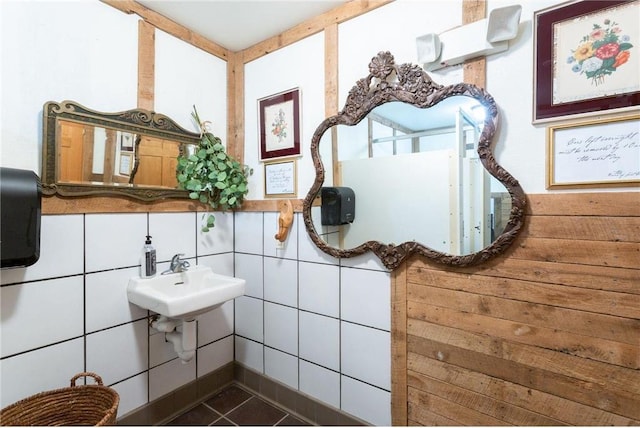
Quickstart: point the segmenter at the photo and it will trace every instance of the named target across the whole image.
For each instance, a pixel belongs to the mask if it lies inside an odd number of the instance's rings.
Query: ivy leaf
[[[195,179],[190,179],[186,184],[186,188],[189,190],[199,191],[202,189],[202,185],[200,181]]]
[[[218,174],[217,178],[218,182],[223,181],[225,181],[227,178],[227,173],[226,171],[222,171]]]
[[[199,199],[199,192],[190,192],[189,194],[189,198],[192,199]]]
[[[215,187],[219,189],[225,189],[227,186],[226,182],[221,181],[217,181],[215,184]]]

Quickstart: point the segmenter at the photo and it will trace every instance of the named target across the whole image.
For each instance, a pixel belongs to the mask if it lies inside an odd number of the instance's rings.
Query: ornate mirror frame
[[[113,113],[105,113],[92,110],[70,100],[66,100],[59,103],[52,101],[45,103],[43,110],[43,139],[42,180],[43,194],[48,195],[71,196],[91,196],[106,195],[125,196],[144,201],[149,201],[167,198],[188,198],[188,191],[158,186],[151,186],[128,184],[121,184],[69,183],[59,182],[56,175],[59,152],[57,146],[57,128],[58,120],[63,120],[123,131],[175,141],[179,146],[178,153],[183,154],[186,145],[191,144],[197,145],[200,139],[200,134],[187,131],[167,116],[143,109],[135,109]],[[140,163],[136,157],[133,173]]]
[[[385,267],[392,270],[398,267],[411,255],[419,254],[437,263],[453,266],[466,266],[475,265],[488,260],[504,252],[512,243],[523,226],[526,202],[525,194],[517,180],[495,161],[492,151],[492,141],[497,129],[498,111],[495,101],[486,91],[473,85],[462,83],[449,86],[437,85],[419,66],[408,63],[396,65],[390,52],[380,52],[369,64],[370,73],[367,77],[360,79],[350,91],[343,110],[336,115],[325,119],[317,128],[313,135],[311,143],[311,154],[316,173],[316,178],[303,203],[303,216],[306,229],[315,245],[324,252],[338,258],[349,258],[371,251],[379,257]],[[415,241],[405,242],[397,246],[376,241],[368,241],[352,249],[342,249],[331,246],[321,239],[314,226],[311,215],[311,209],[322,188],[325,176],[325,171],[319,152],[319,143],[324,133],[335,125],[355,125],[367,116],[375,107],[385,103],[397,101],[409,104],[419,108],[427,108],[435,105],[444,99],[458,95],[464,95],[475,99],[486,108],[486,115],[477,150],[482,164],[487,171],[504,185],[511,197],[511,206],[510,217],[504,230],[490,245],[477,252],[463,255],[454,255],[437,251]]]

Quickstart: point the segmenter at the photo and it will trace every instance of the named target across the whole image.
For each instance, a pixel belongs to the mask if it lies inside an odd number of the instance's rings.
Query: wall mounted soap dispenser
[[[352,188],[346,187],[322,187],[321,192],[321,225],[342,225],[352,223],[355,218],[355,194]]]
[[[140,278],[148,278],[153,277],[156,273],[156,251],[151,242],[151,236],[147,234],[144,246],[141,251],[140,270]]]

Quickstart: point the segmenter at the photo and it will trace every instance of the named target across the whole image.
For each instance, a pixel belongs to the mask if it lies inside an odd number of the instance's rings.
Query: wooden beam
[[[481,57],[466,61],[463,66],[463,82],[473,84],[481,88],[486,88],[486,57]],[[471,23],[486,18],[486,0],[463,0],[463,25]]]
[[[155,28],[144,20],[140,20],[138,27],[138,70],[137,103],[138,108],[146,109],[152,111],[154,110],[155,69]]]
[[[99,0],[127,14],[136,14],[153,26],[174,36],[221,59],[227,60],[230,51],[223,47],[188,29],[168,18],[160,14],[149,9],[133,0]]]
[[[324,30],[332,24],[338,24],[378,8],[393,1],[394,0],[353,0],[322,14],[308,20],[276,36],[272,37],[246,49],[243,51],[245,62],[249,62],[312,35],[320,32]]]
[[[391,277],[391,355],[392,366],[391,369],[392,373],[391,380],[391,404],[392,426],[408,426],[407,355],[407,266],[412,261],[408,261],[400,268],[392,272]]]
[[[324,31],[325,63],[325,117],[329,117],[337,114],[339,109],[338,102],[338,72],[339,74],[338,53],[339,48],[338,39],[338,24],[334,23],[327,26]],[[329,131],[331,135],[332,158],[332,167],[333,185],[338,187],[341,183],[341,172],[338,160],[338,146],[337,127],[332,127]]]
[[[90,213],[125,213],[148,212],[177,212],[206,211],[206,206],[188,199],[166,199],[158,201],[145,202],[130,198],[118,196],[61,197],[57,196],[45,196],[42,200],[42,215]],[[242,206],[238,211],[258,212],[273,211],[279,211],[278,203],[281,199],[271,199],[269,200],[245,200]],[[291,200],[295,212],[302,212],[303,199]]]
[[[338,113],[338,76],[339,72],[338,55],[338,24],[331,24],[324,29],[325,43],[324,42],[325,52],[325,115],[328,117]]]
[[[227,153],[242,164],[244,160],[244,77],[244,66],[243,55],[240,51],[239,53],[230,53],[227,64],[227,143],[226,145]]]

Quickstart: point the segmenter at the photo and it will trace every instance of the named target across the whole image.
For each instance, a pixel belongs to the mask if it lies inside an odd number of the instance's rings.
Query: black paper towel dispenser
[[[42,191],[40,179],[33,171],[0,167],[0,268],[29,266],[37,262],[40,253],[41,201]]]

